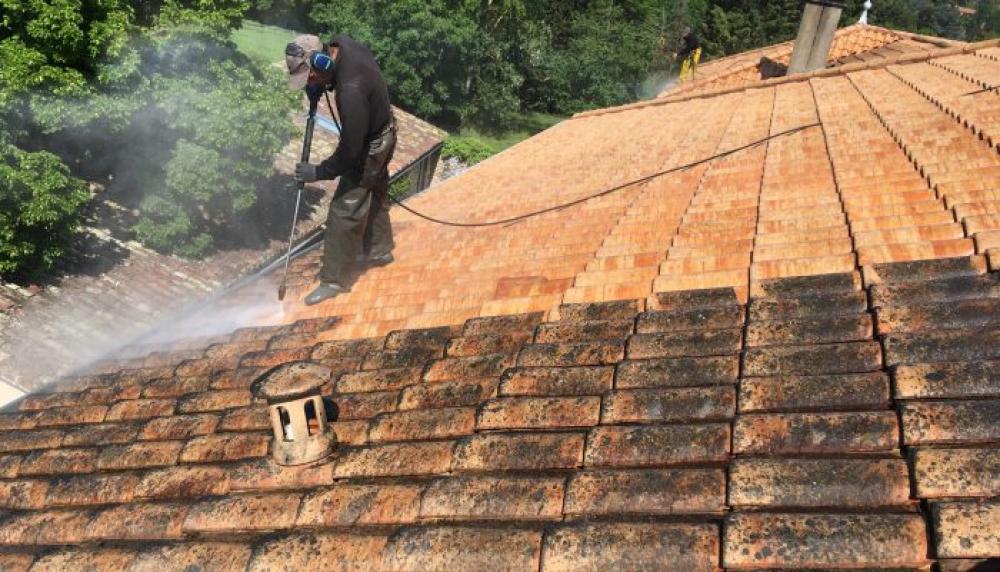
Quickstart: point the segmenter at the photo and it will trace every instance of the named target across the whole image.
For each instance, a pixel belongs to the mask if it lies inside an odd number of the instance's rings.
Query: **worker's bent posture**
[[[681,83],[694,79],[697,67],[700,61],[702,50],[700,42],[696,35],[689,29],[687,29],[682,39],[683,45],[676,55],[676,59],[682,62],[680,73],[678,78]]]
[[[336,108],[341,121],[340,140],[334,154],[318,165],[297,163],[295,178],[302,183],[341,177],[329,209],[319,286],[304,298],[307,305],[316,304],[348,290],[354,273],[364,267],[385,265],[393,261],[392,252],[394,245],[388,212],[388,165],[396,146],[396,127],[389,101],[388,88],[373,54],[363,45],[341,34],[325,45],[317,36],[303,34],[286,47],[286,63],[290,74],[289,85],[292,89],[306,88],[312,98],[318,98],[324,90],[335,90]]]

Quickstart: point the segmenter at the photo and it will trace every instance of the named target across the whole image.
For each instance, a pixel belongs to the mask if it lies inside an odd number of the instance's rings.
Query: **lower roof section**
[[[561,305],[557,321],[539,313],[483,318],[438,328],[394,331],[386,337],[324,342],[336,324],[325,320],[242,330],[211,346],[104,364],[99,370],[27,397],[0,415],[0,567],[4,570],[304,570],[678,570],[821,569],[970,570],[1000,556],[1000,423],[1000,273],[988,273],[979,256],[873,266],[864,271],[761,281],[744,304],[732,288],[677,291],[637,300]],[[251,388],[266,368],[301,360],[317,361],[333,371],[321,390],[336,406],[331,425],[339,444],[333,455],[304,466],[275,465],[267,405]]]

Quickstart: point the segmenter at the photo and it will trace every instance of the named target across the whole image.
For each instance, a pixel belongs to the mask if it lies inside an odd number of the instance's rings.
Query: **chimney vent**
[[[788,70],[788,74],[808,72],[825,67],[828,59],[830,50],[843,8],[843,2],[832,0],[806,0],[801,23],[795,42]]]
[[[330,381],[333,371],[319,363],[302,361],[281,365],[265,373],[255,384],[255,393],[267,400],[274,438],[272,452],[274,460],[281,465],[298,465],[310,463],[324,458],[334,451],[336,438],[328,423],[325,406],[320,391],[323,385]]]

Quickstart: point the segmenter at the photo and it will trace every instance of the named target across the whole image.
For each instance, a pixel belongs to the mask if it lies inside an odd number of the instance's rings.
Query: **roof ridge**
[[[786,41],[748,51],[733,54],[705,62],[699,67],[712,66],[732,60],[736,60],[757,54],[763,57],[782,57],[786,55],[785,50],[790,51],[794,44],[794,38]],[[871,25],[853,24],[836,30],[835,41],[849,35],[863,31],[872,31],[884,33],[895,37],[897,42],[907,39],[917,40],[912,33]],[[691,92],[695,88],[716,82],[721,79],[737,75],[757,66],[757,63],[746,62],[746,65],[729,69],[715,76],[692,80],[683,86],[675,89],[675,95],[680,95],[681,92]],[[929,37],[925,40],[918,41],[927,41],[934,39]],[[664,97],[661,92],[658,97]],[[951,40],[942,40],[949,43]]]
[[[666,97],[601,109],[582,112],[573,115],[570,120],[597,116],[646,108],[696,99],[708,99],[722,95],[746,91],[758,88],[805,81],[818,77],[829,77],[866,69],[882,69],[891,65],[922,62],[946,56],[973,53],[981,50],[1000,46],[1000,38],[973,43],[953,46],[934,50],[919,54],[907,54],[871,62],[854,63],[830,68],[825,68],[811,72],[755,81],[748,84],[695,93],[689,93]]]
[[[714,64],[743,57],[757,53],[762,53],[777,48],[794,44],[794,38],[785,41],[742,52],[727,55],[719,58],[706,61],[701,65]],[[862,29],[873,29],[883,31],[894,34],[901,35],[910,33],[873,25],[864,26],[856,23],[836,30],[836,35],[842,35],[850,31],[854,31]]]
[[[674,95],[680,95],[684,93],[690,93],[701,87],[715,83],[723,79],[736,76],[758,66],[760,61],[753,62],[747,61],[746,65],[729,69],[717,75],[695,79],[675,89]],[[791,55],[791,49],[794,44],[794,39],[749,51],[733,54],[722,59],[707,61],[704,65],[716,64],[725,60],[742,58],[759,53],[764,58],[775,60]],[[884,45],[891,45],[896,42],[908,39],[916,41],[925,41],[919,40],[910,33],[877,26],[854,24],[849,26],[836,30],[835,41],[856,32],[872,30],[894,36],[895,40]],[[657,98],[669,97],[661,94]]]

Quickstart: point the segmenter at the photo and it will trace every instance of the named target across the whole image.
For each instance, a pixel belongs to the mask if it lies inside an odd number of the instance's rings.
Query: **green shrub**
[[[401,200],[405,198],[413,191],[414,183],[413,172],[410,172],[391,183],[388,192],[391,197],[397,200]]]
[[[482,138],[477,136],[457,136],[453,135],[448,137],[444,145],[442,152],[443,158],[456,158],[469,165],[476,164],[497,153],[502,149],[497,146],[486,141]]]
[[[70,176],[68,167],[56,156],[46,152],[29,153],[7,144],[0,148],[0,274],[27,273],[49,269],[64,253],[65,247],[79,226],[82,217],[81,208],[89,199],[89,193],[83,181]]]

